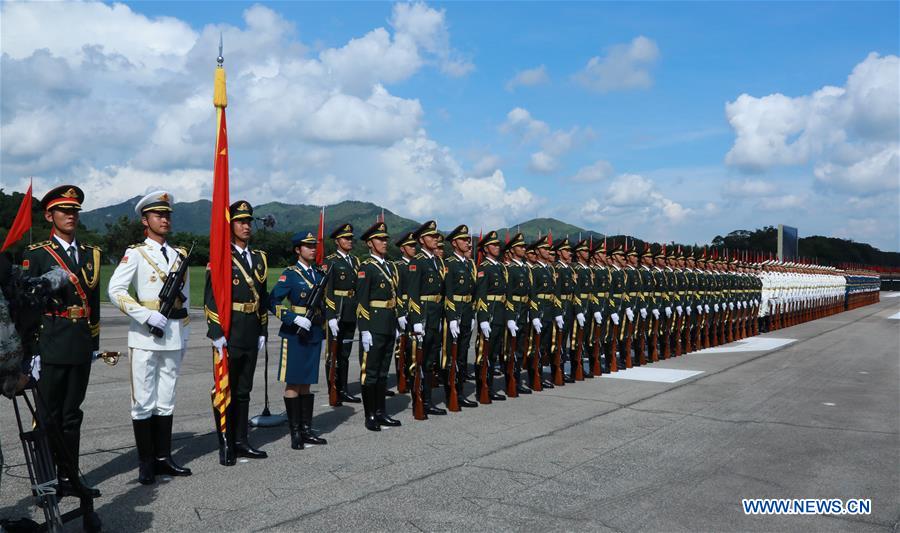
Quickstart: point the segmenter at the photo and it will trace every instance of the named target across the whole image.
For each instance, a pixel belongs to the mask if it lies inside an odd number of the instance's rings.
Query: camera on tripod
[[[35,502],[43,511],[46,523],[38,524],[29,519],[5,520],[0,523],[5,531],[62,531],[64,523],[80,517],[84,531],[101,531],[101,522],[93,507],[94,494],[85,486],[77,467],[77,460],[66,446],[61,429],[46,416],[46,409],[36,386],[36,376],[32,375],[32,363],[33,343],[43,314],[54,293],[69,283],[69,274],[58,267],[39,277],[28,277],[18,266],[14,266],[7,255],[0,255],[0,338],[5,339],[0,345],[0,392],[12,400]],[[66,472],[69,483],[65,494],[79,498],[79,507],[66,513],[61,513],[58,503],[63,494],[57,483],[57,471]]]

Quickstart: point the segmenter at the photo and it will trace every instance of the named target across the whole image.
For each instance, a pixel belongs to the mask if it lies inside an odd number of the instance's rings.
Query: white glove
[[[697,305],[696,309],[698,313],[703,313],[703,305]]]
[[[676,312],[679,314],[677,315],[681,315],[684,313],[684,309],[681,305],[677,305],[679,306],[676,306]],[[690,307],[688,307],[688,310],[690,310]]]
[[[714,303],[714,304],[713,308],[714,312],[719,312],[719,307],[718,303]],[[708,309],[707,310],[708,312]]]
[[[221,352],[223,348],[227,346],[227,341],[225,337],[222,337],[215,339],[211,342],[217,351]]]
[[[421,323],[415,323],[413,326],[413,332],[417,335],[424,335],[424,325]]]
[[[710,312],[710,308],[709,308],[708,304],[704,304],[705,312],[708,314]]]
[[[734,310],[734,304],[733,302],[729,302],[729,310]]]
[[[398,317],[398,324],[400,328],[400,330],[405,331],[407,327],[407,318],[404,314],[404,316]]]
[[[486,338],[489,338],[491,330],[489,322],[485,321],[483,321],[479,324],[481,331]]]
[[[630,321],[634,321],[634,313],[631,307],[627,308],[626,308],[625,312],[626,316]]]
[[[168,320],[166,317],[157,311],[151,311],[151,314],[148,319],[147,322],[148,325],[162,329],[166,327]]]
[[[602,314],[600,311],[596,311],[593,315],[594,316],[594,320],[597,324],[601,324],[602,322]]]
[[[31,363],[30,374],[36,381],[39,380],[40,376],[41,364],[41,360],[40,355],[35,355],[32,359]]]
[[[537,334],[540,334],[542,329],[542,323],[540,319],[539,318],[536,318],[532,319],[532,324],[534,329]]]
[[[611,320],[613,321],[614,325],[619,325],[620,319],[619,315],[615,312],[610,315]]]
[[[453,338],[456,339],[458,336],[460,332],[459,324],[457,320],[451,320],[449,323],[449,330]]]
[[[370,331],[361,331],[361,341],[362,347],[364,352],[368,352],[372,345],[373,341],[372,336]]]
[[[647,317],[647,309],[645,308],[641,308],[640,311],[640,317],[646,319]]]
[[[747,309],[749,306],[747,301],[743,301],[741,302],[744,309]]]
[[[659,310],[657,309],[653,309],[652,312],[654,318],[659,319],[660,315]]]
[[[555,317],[555,321],[558,329],[563,329],[564,325],[564,323],[562,315],[560,315]]]
[[[515,321],[513,320],[508,320],[507,323],[507,327],[512,337],[516,337],[518,331],[518,327]]]
[[[330,330],[332,337],[337,337],[339,333],[339,329],[338,322],[336,318],[333,318],[328,321],[328,326]]]
[[[690,316],[692,311],[692,307],[691,306],[687,306],[686,311],[687,311],[687,315]],[[698,307],[699,309],[699,306]]]
[[[302,329],[309,331],[312,324],[310,320],[306,318],[301,316],[296,316],[293,322],[294,324]]]
[[[262,351],[264,349],[267,340],[266,337],[261,335],[258,339],[258,351]]]
[[[671,307],[667,306],[664,310],[667,317],[668,318],[670,318],[672,315],[672,311]]]
[[[586,319],[584,314],[579,312],[576,316],[576,320],[578,321],[579,327],[583,327],[585,323]]]

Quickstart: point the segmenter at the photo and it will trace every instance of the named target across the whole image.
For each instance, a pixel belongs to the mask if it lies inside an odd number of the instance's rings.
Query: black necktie
[[[164,247],[161,247],[161,252],[167,264],[169,261],[165,245]]]
[[[76,256],[76,250],[74,245],[71,245],[67,250],[67,252],[72,264],[76,266],[78,265],[77,257]]]
[[[248,253],[247,251],[243,251],[241,254],[242,257],[245,263],[248,267],[251,266],[249,260]]]

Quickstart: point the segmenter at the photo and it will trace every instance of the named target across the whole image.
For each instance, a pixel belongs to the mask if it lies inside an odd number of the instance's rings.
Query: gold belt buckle
[[[84,318],[85,314],[84,308],[80,306],[69,306],[67,309],[67,313],[69,318]]]

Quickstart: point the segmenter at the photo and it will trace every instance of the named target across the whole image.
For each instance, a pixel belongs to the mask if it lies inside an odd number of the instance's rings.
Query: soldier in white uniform
[[[108,290],[110,301],[131,318],[128,338],[132,383],[132,401],[131,414],[139,458],[139,483],[147,485],[155,483],[155,475],[188,476],[191,471],[176,464],[171,458],[171,441],[176,382],[188,337],[189,281],[186,276],[182,297],[168,318],[159,312],[159,293],[179,254],[186,255],[186,250],[173,247],[166,242],[166,236],[171,231],[172,195],[165,191],[157,191],[144,197],[137,203],[135,210],[145,228],[146,240],[129,247],[110,279]],[[162,329],[164,334],[158,338],[149,332],[150,325]],[[137,300],[128,293],[129,286],[133,287]]]

